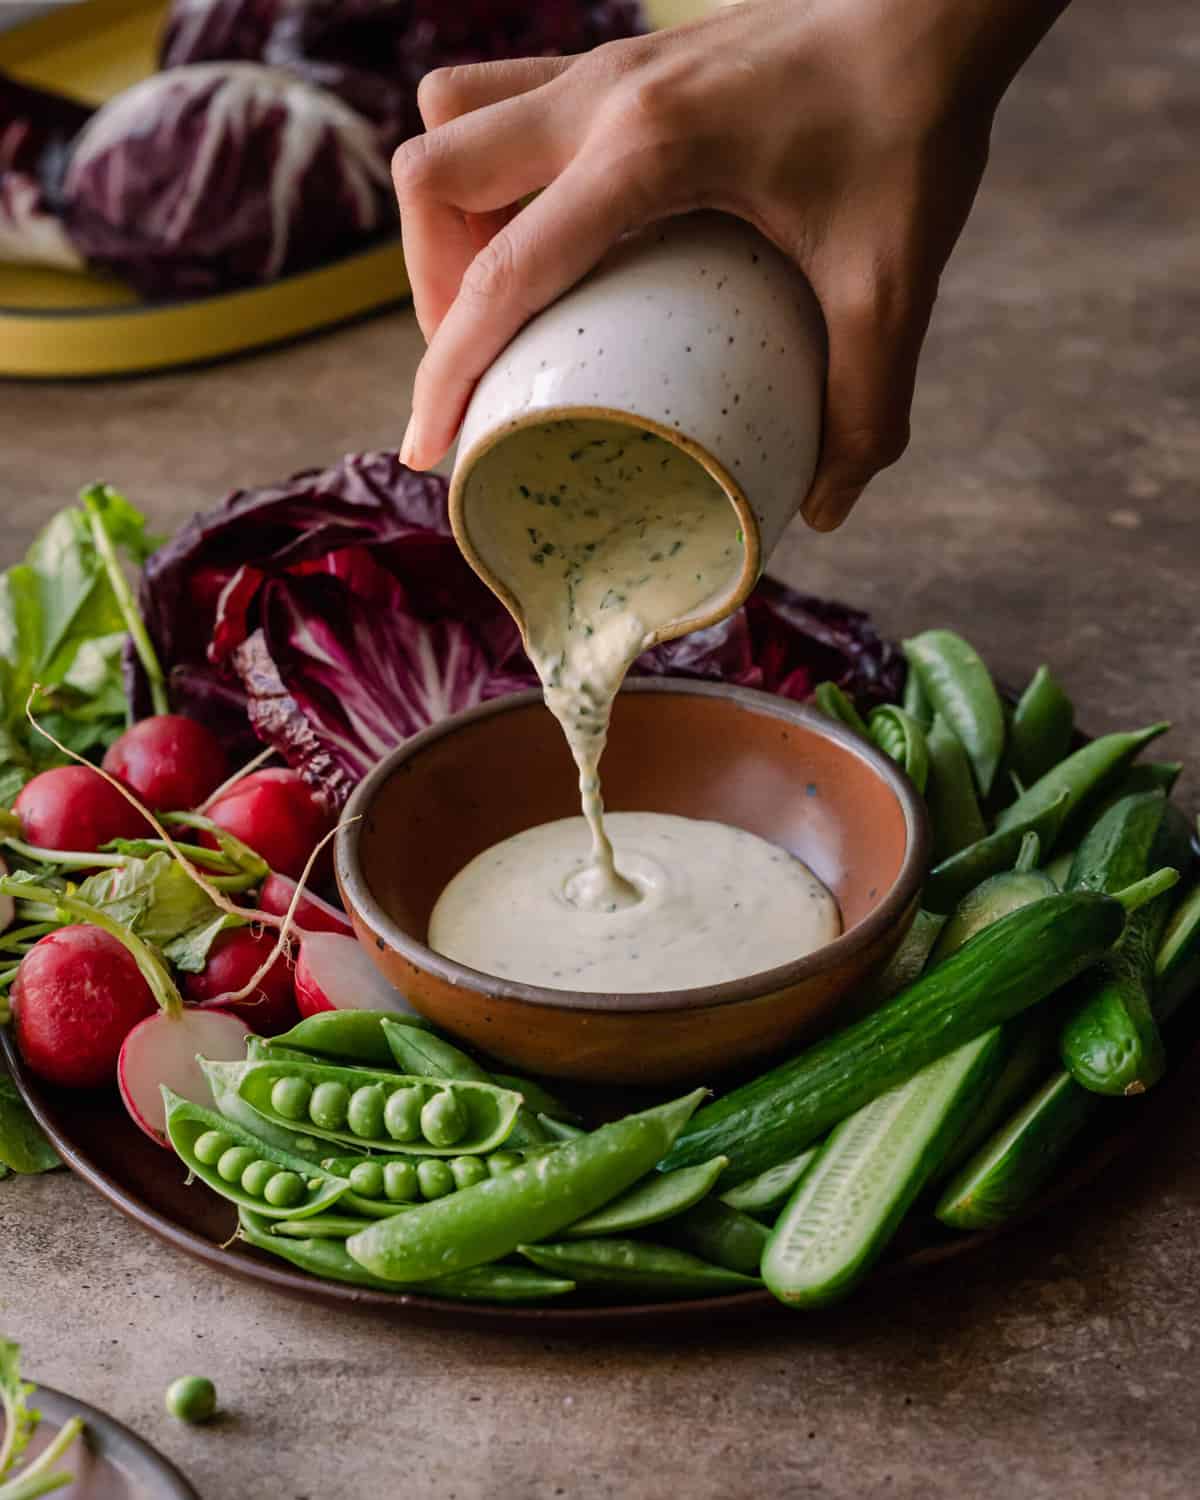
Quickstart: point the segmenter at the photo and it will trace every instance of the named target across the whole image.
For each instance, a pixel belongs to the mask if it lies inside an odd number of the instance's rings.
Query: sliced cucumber
[[[907,1083],[873,1101],[836,1128],[784,1210],[767,1245],[761,1266],[766,1285],[781,1301],[794,1306],[822,1306],[847,1294],[876,1260],[928,1178],[936,1168],[1000,1064],[1003,1045],[1000,1027],[993,1029],[926,1068]]]

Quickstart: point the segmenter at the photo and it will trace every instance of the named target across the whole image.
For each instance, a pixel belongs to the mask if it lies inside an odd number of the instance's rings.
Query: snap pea
[[[748,1276],[757,1277],[768,1234],[766,1227],[748,1214],[730,1206],[718,1198],[711,1197],[703,1200],[683,1214],[662,1224],[660,1233],[667,1242],[696,1255],[709,1262]]]
[[[323,1212],[349,1192],[349,1182],[256,1138],[222,1116],[178,1096],[163,1085],[167,1136],[187,1169],[225,1199],[269,1218],[299,1218]],[[252,1171],[261,1161],[271,1165],[272,1172]]]
[[[990,793],[1005,747],[1005,721],[1001,701],[986,665],[970,643],[949,630],[929,630],[903,643],[910,670],[915,672],[934,713],[948,724],[967,754],[979,794],[986,798]]]
[[[929,769],[929,752],[924,729],[918,721],[903,710],[893,705],[883,705],[873,710],[868,721],[871,740],[902,767],[918,791],[923,794],[926,788]]]
[[[402,1287],[370,1274],[347,1254],[344,1242],[336,1238],[297,1239],[279,1236],[270,1231],[267,1221],[243,1209],[239,1213],[239,1235],[250,1244],[320,1278],[396,1293],[414,1293],[464,1301],[504,1304],[540,1301],[568,1294],[576,1288],[572,1280],[535,1271],[532,1267],[489,1265],[464,1270],[429,1281]]]
[[[925,692],[918,674],[910,669],[907,673],[902,703],[905,712],[927,731],[931,726],[933,718],[933,709]]]
[[[933,859],[939,863],[984,838],[987,830],[979,805],[966,752],[949,724],[938,712],[927,736],[929,763],[926,796],[933,832]]]
[[[539,1115],[545,1115],[553,1119],[577,1123],[579,1118],[576,1112],[537,1081],[522,1077],[493,1072],[492,1080],[500,1086],[522,1094],[528,1108]]]
[[[519,1244],[545,1239],[614,1198],[648,1172],[665,1153],[706,1093],[702,1089],[682,1098],[614,1122],[498,1176],[405,1214],[373,1224],[346,1243],[350,1255],[371,1273],[400,1283],[494,1261],[512,1252]]]
[[[384,1019],[381,1025],[396,1066],[407,1075],[454,1079],[498,1085],[498,1080],[460,1048],[441,1037]],[[515,1147],[546,1143],[551,1137],[539,1122],[527,1101],[520,1108],[510,1139]]]
[[[1009,732],[1008,762],[1024,786],[1030,786],[1067,756],[1070,750],[1074,729],[1074,706],[1047,666],[1041,665],[1016,704]]]
[[[1200,884],[1196,884],[1182,899],[1168,921],[1155,960],[1154,978],[1157,992],[1165,1006],[1172,1006],[1177,1001],[1174,992],[1190,983],[1196,959],[1200,959]]]
[[[1067,838],[1074,818],[1085,810],[1089,801],[1102,795],[1141,750],[1171,727],[1164,721],[1138,731],[1110,734],[1091,741],[1047,772],[998,815],[995,828],[1001,830],[1029,820],[1035,813],[1067,794],[1066,814],[1057,838]]]
[[[276,1221],[269,1232],[274,1235],[283,1235],[289,1238],[343,1240],[364,1227],[364,1219],[356,1213],[323,1213],[306,1219]],[[344,1199],[338,1207],[354,1206]],[[348,1200],[354,1195],[347,1195]]]
[[[817,1144],[720,1194],[720,1201],[730,1207],[755,1217],[770,1217],[773,1211],[782,1207],[798,1183],[816,1159],[820,1148]]]
[[[675,1172],[650,1175],[601,1208],[569,1225],[563,1232],[567,1239],[584,1239],[599,1236],[628,1233],[674,1217],[695,1205],[710,1192],[728,1161],[722,1156],[709,1162]]]
[[[559,1141],[568,1141],[577,1139],[588,1133],[581,1127],[567,1120],[555,1118],[542,1114],[538,1114],[538,1121],[551,1139]]]
[[[1036,833],[1043,848],[1052,847],[1066,812],[1067,798],[1065,792],[1054,801],[1025,820],[974,842],[935,866],[927,878],[922,897],[923,906],[936,913],[947,913],[969,892],[986,879],[1011,867],[1019,852],[1026,833]]]
[[[1148,792],[1159,791],[1168,799],[1183,768],[1180,762],[1148,762],[1134,763],[1107,785],[1101,796],[1089,800],[1074,821],[1077,833],[1099,820],[1114,804],[1128,796]]]
[[[757,1276],[748,1276],[714,1265],[679,1249],[635,1240],[605,1238],[556,1244],[520,1245],[519,1252],[544,1271],[569,1277],[583,1288],[603,1288],[634,1297],[717,1295],[752,1289],[761,1284]]]
[[[1003,917],[1029,906],[1033,903],[1057,895],[1057,887],[1042,871],[1014,869],[989,878],[967,893],[961,900],[941,931],[930,957],[930,964],[936,965],[958,952],[966,942]]]
[[[206,1063],[206,1074],[219,1080],[266,1122],[293,1128],[300,1120],[280,1112],[278,1102],[294,1109],[307,1088],[306,1132],[325,1139],[386,1148],[402,1143],[409,1153],[421,1156],[479,1154],[500,1146],[511,1130],[521,1097],[490,1085],[469,1082],[439,1081],[374,1070],[283,1060],[276,1062]],[[366,1089],[374,1101],[383,1096],[382,1126],[378,1135],[360,1136],[349,1119],[352,1101]]]
[[[820,683],[814,690],[813,697],[819,709],[829,717],[845,725],[867,739],[871,738],[867,726],[848,695],[836,684],[831,681]]]
[[[296,1050],[323,1058],[378,1067],[393,1066],[393,1055],[382,1028],[383,1021],[417,1030],[432,1030],[432,1025],[423,1017],[392,1012],[376,1012],[361,1010],[335,1010],[319,1012],[304,1018],[287,1032],[265,1041],[274,1056],[277,1048],[286,1051]]]

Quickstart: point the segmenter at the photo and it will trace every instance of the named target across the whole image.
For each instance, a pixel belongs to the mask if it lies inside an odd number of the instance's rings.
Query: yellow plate
[[[0,377],[47,378],[110,376],[139,373],[216,360],[301,336],[395,305],[410,291],[398,237],[325,266],[258,287],[174,303],[147,303],[115,277],[0,264]],[[29,82],[99,103],[154,71],[166,0],[86,0],[0,35],[0,67]],[[674,24],[713,9],[714,0],[649,0],[647,11],[655,26]]]

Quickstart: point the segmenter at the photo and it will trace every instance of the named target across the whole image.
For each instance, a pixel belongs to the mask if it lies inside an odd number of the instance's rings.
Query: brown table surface
[[[779,1495],[866,1497],[1195,1497],[1200,1491],[1200,1125],[1185,1112],[1150,1152],[1115,1171],[1064,1213],[981,1254],[816,1320],[781,1314],[777,1332],[590,1343],[384,1328],[220,1278],[150,1239],[77,1181],[58,1174],[0,1185],[0,1330],[27,1343],[29,1370],[128,1421],[186,1468],[207,1500],[305,1500],[398,1493],[444,1500]],[[1185,0],[1080,0],[1004,104],[987,182],[945,282],[923,366],[911,449],[838,534],[820,539],[797,525],[774,561],[790,582],[867,606],[895,636],[935,623],[964,630],[1011,683],[1049,658],[1095,732],[1172,716],[1171,755],[1187,760],[1200,722],[1200,535],[1195,517],[1200,450],[1200,14]],[[0,562],[13,561],[38,524],[88,479],[109,478],[167,530],[238,484],[269,481],[350,450],[398,442],[420,339],[408,311],[219,369],[121,383],[0,387]],[[230,1416],[212,1430],[184,1430],[162,1414],[162,1390],[183,1371],[213,1376]]]

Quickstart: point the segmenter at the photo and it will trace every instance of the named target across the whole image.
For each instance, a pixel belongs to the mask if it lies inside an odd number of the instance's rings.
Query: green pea
[[[323,1081],[313,1089],[308,1109],[309,1118],[320,1130],[341,1130],[346,1126],[350,1094],[345,1085],[335,1081]]]
[[[298,1122],[309,1118],[310,1101],[313,1093],[312,1087],[306,1080],[296,1077],[284,1077],[277,1080],[271,1090],[271,1105],[273,1110],[283,1118]]]
[[[244,1170],[252,1163],[258,1159],[256,1151],[251,1147],[243,1145],[234,1145],[227,1148],[221,1155],[216,1164],[217,1175],[225,1182],[234,1183],[239,1181]]]
[[[366,1198],[381,1198],[384,1193],[384,1169],[380,1163],[371,1161],[358,1162],[351,1170],[348,1179],[354,1192]]]
[[[522,1164],[523,1158],[518,1152],[507,1150],[501,1150],[491,1153],[485,1160],[490,1177],[500,1177]]]
[[[421,1135],[421,1094],[416,1088],[406,1087],[395,1090],[387,1099],[384,1115],[384,1125],[388,1136],[397,1141],[414,1141]]]
[[[216,1394],[213,1382],[205,1377],[187,1376],[173,1381],[165,1393],[165,1404],[169,1414],[179,1420],[190,1423],[198,1423],[210,1420],[216,1409]]]
[[[393,1161],[386,1164],[383,1170],[383,1187],[384,1195],[389,1202],[411,1202],[420,1197],[420,1186],[415,1166],[411,1162]]]
[[[461,1139],[468,1129],[468,1123],[464,1109],[456,1095],[448,1090],[443,1090],[426,1101],[420,1113],[420,1126],[422,1135],[432,1146],[444,1148],[452,1146]]]
[[[378,1139],[383,1133],[385,1102],[384,1092],[379,1084],[361,1086],[351,1095],[347,1112],[347,1122],[352,1133],[363,1139]]]
[[[421,1161],[416,1168],[421,1194],[427,1201],[443,1197],[455,1191],[456,1185],[454,1177],[448,1165],[443,1161],[434,1158]]]
[[[278,1170],[275,1164],[263,1159],[257,1159],[249,1164],[241,1174],[241,1186],[246,1193],[254,1197],[262,1197],[269,1182]]]
[[[231,1136],[219,1130],[207,1130],[197,1137],[193,1146],[193,1153],[199,1164],[212,1167],[233,1143]]]
[[[305,1194],[305,1184],[298,1174],[289,1170],[275,1172],[266,1185],[264,1195],[265,1201],[273,1207],[284,1208],[294,1207],[301,1202]]]
[[[448,1163],[456,1185],[460,1189],[472,1186],[487,1178],[488,1170],[485,1164],[479,1157],[455,1157]]]

